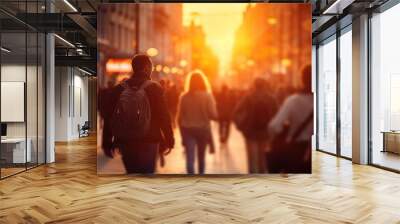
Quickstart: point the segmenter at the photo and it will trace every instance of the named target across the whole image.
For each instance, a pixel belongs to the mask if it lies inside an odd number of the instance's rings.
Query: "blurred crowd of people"
[[[211,154],[215,152],[215,144],[210,121],[218,122],[218,140],[222,146],[227,146],[233,124],[243,135],[246,147],[248,173],[311,173],[311,138],[313,126],[313,97],[311,91],[311,66],[306,66],[301,73],[303,85],[301,89],[296,89],[277,85],[264,77],[260,77],[248,81],[252,83],[249,88],[233,88],[226,84],[212,88],[205,74],[199,70],[194,70],[187,75],[185,83],[175,83],[167,79],[152,81],[144,89],[147,95],[151,112],[150,130],[142,137],[125,140],[119,140],[113,132],[115,112],[120,95],[125,91],[122,83],[99,91],[99,110],[104,120],[102,148],[107,156],[112,157],[117,150],[121,153],[127,173],[154,173],[158,157],[162,164],[163,159],[175,146],[173,128],[178,128],[182,138],[182,144],[185,150],[186,170],[188,174],[196,173],[195,165],[197,160],[197,173],[204,174],[206,169],[205,157],[207,150]],[[149,80],[153,66],[150,58],[144,55],[137,55],[132,59],[133,75],[125,82],[139,89]]]

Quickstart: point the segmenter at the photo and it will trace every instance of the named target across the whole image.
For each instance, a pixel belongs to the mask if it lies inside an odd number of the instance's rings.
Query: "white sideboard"
[[[11,162],[11,158],[5,158],[7,162],[10,162],[17,164],[21,163],[30,162],[31,162],[31,159],[32,155],[31,150],[32,142],[30,138],[27,138],[27,140],[25,143],[25,138],[8,138],[4,139],[1,139],[1,143],[2,157],[4,160],[4,154],[7,153],[7,155],[12,155],[12,160]],[[25,146],[27,142],[26,152],[25,150]]]

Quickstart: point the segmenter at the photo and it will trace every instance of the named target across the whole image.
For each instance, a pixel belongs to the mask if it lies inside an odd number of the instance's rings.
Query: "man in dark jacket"
[[[157,154],[160,150],[161,155],[165,153],[164,149],[168,149],[168,152],[174,147],[174,138],[171,124],[171,120],[166,103],[163,89],[158,83],[153,82],[144,89],[149,100],[151,113],[150,129],[143,138],[133,138],[125,142],[114,142],[113,134],[111,130],[111,120],[118,99],[124,88],[121,84],[112,88],[107,95],[107,102],[102,104],[105,110],[104,117],[103,144],[103,150],[108,157],[113,157],[115,148],[119,148],[125,168],[128,173],[155,173]],[[140,87],[146,81],[151,79],[151,75],[153,68],[152,60],[146,55],[136,55],[132,60],[133,75],[127,81],[128,85],[132,87]]]
[[[277,108],[277,105],[275,100],[271,93],[271,86],[269,82],[262,78],[256,78],[253,83],[252,87],[248,92],[241,100],[236,107],[234,117],[235,124],[242,133],[245,139],[247,152],[248,166],[249,173],[262,173],[266,172],[266,165],[265,158],[266,148],[269,142],[268,130],[268,124],[276,112]]]

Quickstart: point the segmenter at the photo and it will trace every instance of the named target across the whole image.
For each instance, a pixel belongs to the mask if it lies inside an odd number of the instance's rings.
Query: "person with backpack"
[[[311,78],[311,65],[307,65],[302,72],[302,88],[296,93],[290,95],[286,99],[276,115],[271,122],[269,126],[269,132],[274,140],[270,151],[267,156],[269,173],[311,173],[311,138],[313,131],[313,95],[311,91],[311,87],[312,83]]]
[[[269,123],[276,111],[277,107],[275,99],[271,93],[271,89],[268,81],[262,78],[256,78],[253,83],[248,94],[241,99],[236,107],[233,117],[234,122],[239,131],[241,131],[245,139],[248,164],[248,173],[262,173],[266,172],[265,154],[268,143],[269,137],[267,132]]]
[[[206,146],[210,144],[210,152],[213,153],[211,127],[210,120],[217,120],[217,113],[216,104],[213,96],[211,93],[210,86],[206,76],[200,71],[197,70],[192,72],[187,76],[185,86],[185,91],[181,96],[179,101],[177,119],[182,138],[182,143],[185,149],[187,174],[195,174],[195,168],[194,166],[197,153],[198,174],[204,174],[205,170],[205,158]]]
[[[128,79],[115,87],[111,90],[106,107],[110,107],[109,112],[104,118],[103,143],[103,149],[106,155],[112,158],[116,149],[120,152],[127,173],[154,173],[156,165],[157,157],[158,153],[162,156],[170,152],[174,145],[174,138],[171,123],[171,119],[168,110],[163,90],[160,84],[151,80],[151,74],[153,70],[153,65],[151,59],[146,55],[138,54],[133,57],[132,62],[133,75]]]

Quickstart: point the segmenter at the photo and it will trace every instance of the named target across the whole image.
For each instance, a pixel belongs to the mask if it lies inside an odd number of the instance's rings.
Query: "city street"
[[[247,161],[244,140],[241,134],[232,126],[232,132],[227,146],[221,144],[220,146],[218,133],[217,124],[213,122],[213,133],[216,150],[214,154],[210,154],[208,147],[206,154],[206,167],[205,174],[247,174]],[[178,130],[175,131],[176,143],[176,147],[165,159],[165,167],[161,167],[158,163],[157,173],[164,174],[182,174],[186,173],[184,148],[181,143],[180,135]]]
[[[216,150],[214,154],[210,154],[207,148],[206,163],[206,167],[205,174],[247,174],[247,160],[244,141],[242,135],[232,126],[231,135],[227,146],[221,146],[219,143],[218,138],[217,123],[212,123]],[[170,154],[165,157],[165,166],[161,167],[158,160],[156,174],[185,174],[186,172],[184,148],[181,144],[181,140],[179,130],[175,128],[175,140],[176,142],[175,147]],[[118,155],[113,159],[108,159],[98,147],[98,174],[121,174],[125,173],[120,156]],[[100,144],[100,135],[98,138]]]
[[[99,19],[99,26],[103,28],[98,33],[99,73],[97,80],[99,92],[99,123],[110,121],[111,115],[108,110],[119,99],[113,93],[119,84],[135,75],[132,56],[138,54],[148,56],[153,67],[150,77],[161,85],[164,90],[167,108],[158,111],[164,112],[168,110],[173,117],[187,117],[182,127],[191,127],[191,122],[208,124],[211,114],[203,117],[195,113],[205,111],[195,97],[189,96],[186,104],[181,101],[180,97],[188,93],[205,91],[213,93],[216,109],[219,119],[230,119],[237,102],[247,93],[251,93],[250,99],[257,99],[255,103],[258,112],[251,111],[256,123],[267,123],[271,117],[266,115],[273,105],[281,105],[285,98],[303,88],[302,71],[311,63],[311,49],[309,45],[311,38],[310,14],[308,8],[300,4],[287,7],[283,5],[265,4],[147,4],[143,5],[121,4],[111,7],[103,6],[101,10],[102,15]],[[232,134],[228,145],[220,145],[217,125],[213,123],[215,150],[213,155],[208,148],[205,160],[205,174],[244,174],[250,172],[247,167],[247,156],[243,137],[236,130],[232,130]],[[179,129],[175,131],[175,147],[170,154],[166,156],[164,167],[157,161],[155,174],[187,174],[185,151],[181,144]],[[103,155],[102,145],[98,145],[98,157],[97,161],[99,174],[122,174],[126,171],[118,154],[112,160]],[[139,166],[140,161],[149,165],[151,170],[154,160],[131,156],[142,160],[128,163]],[[199,73],[201,78],[194,82],[206,88],[195,89],[192,80],[193,71]],[[102,138],[103,126],[98,127],[98,139]],[[258,165],[254,165],[250,173],[259,173]],[[308,97],[310,111],[312,98]],[[252,164],[258,164],[252,157]],[[298,39],[288,38],[295,35]],[[258,130],[255,126],[250,130]],[[187,111],[179,114],[178,111]]]

